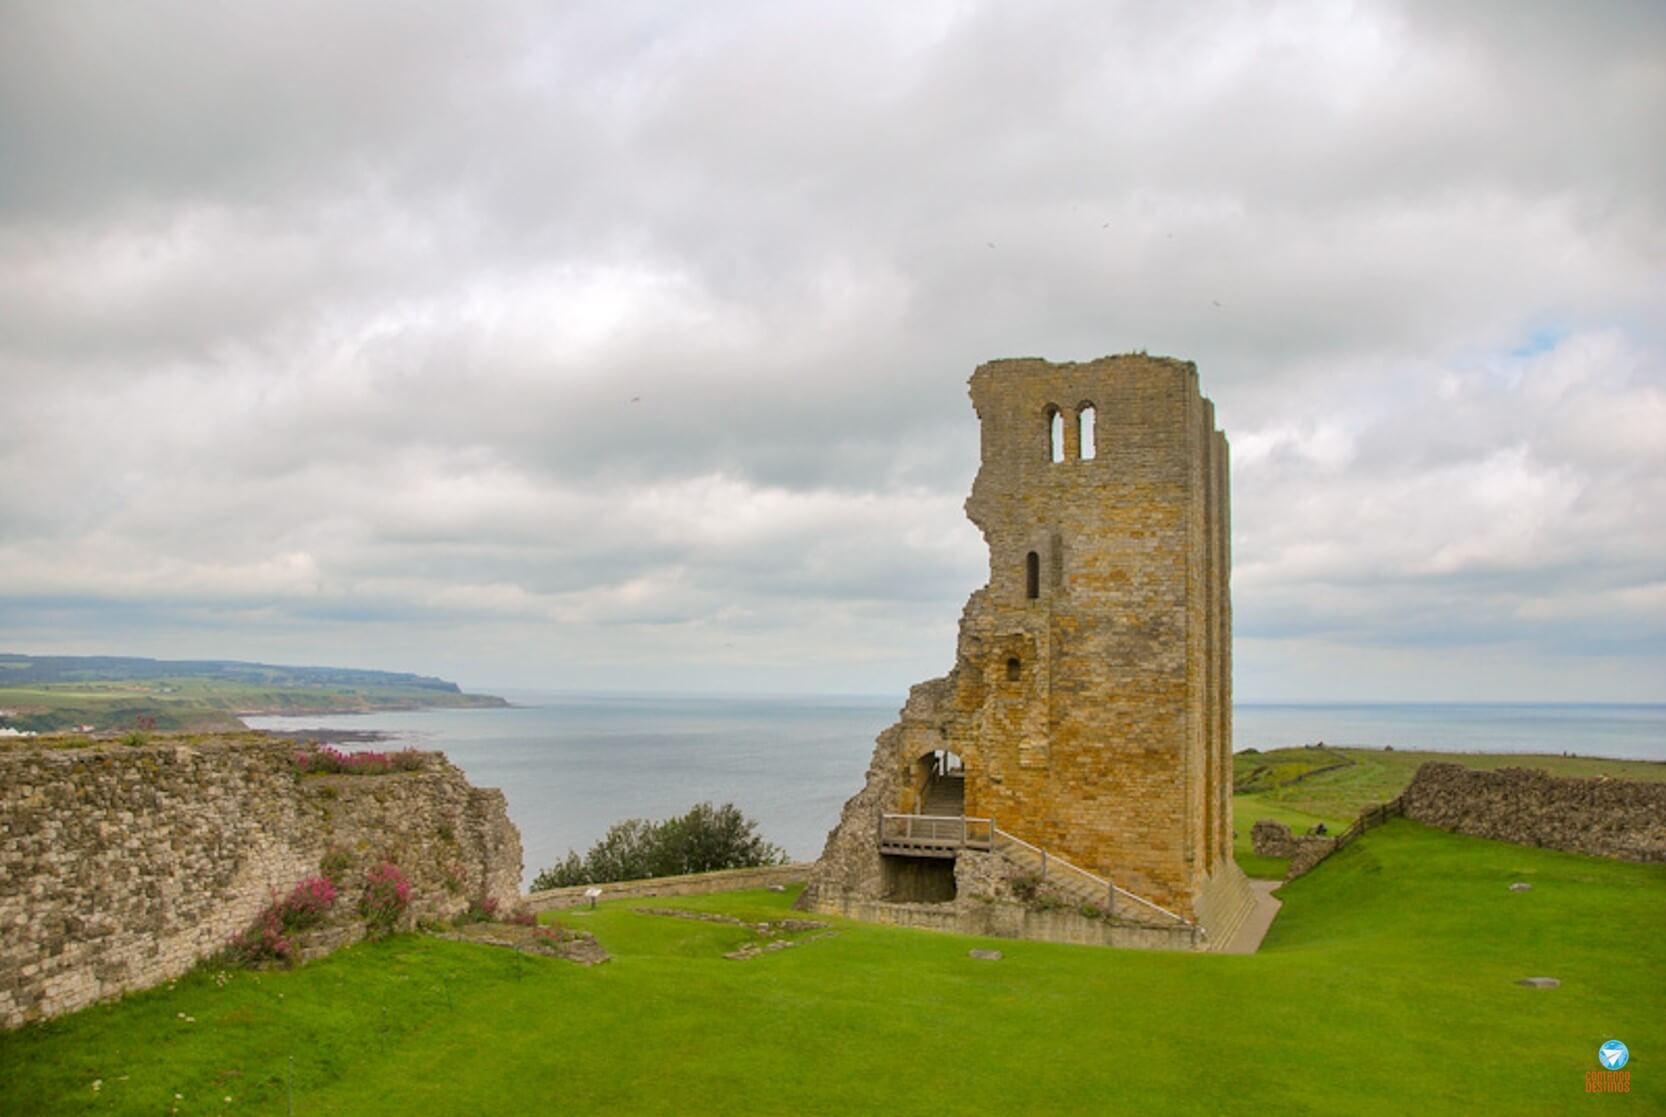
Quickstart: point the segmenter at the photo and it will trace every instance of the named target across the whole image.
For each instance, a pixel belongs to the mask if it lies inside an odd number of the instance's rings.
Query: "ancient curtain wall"
[[[1645,862],[1666,862],[1666,783],[1623,780],[1558,778],[1538,770],[1509,768],[1487,771],[1441,762],[1424,763],[1400,798],[1406,818],[1465,834],[1552,849]]]
[[[177,977],[249,925],[270,901],[319,871],[326,852],[346,853],[351,862],[340,904],[351,905],[364,870],[387,859],[399,865],[412,883],[412,917],[445,918],[482,896],[510,905],[518,899],[522,847],[500,791],[470,787],[461,771],[434,753],[421,771],[373,776],[300,776],[285,741],[240,739],[130,747],[114,744],[72,749],[12,748],[0,752],[0,1027],[48,1017]]]

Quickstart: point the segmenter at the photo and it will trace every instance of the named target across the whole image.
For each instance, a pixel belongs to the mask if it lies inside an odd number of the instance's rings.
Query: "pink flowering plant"
[[[384,861],[367,874],[365,889],[360,901],[359,910],[372,932],[389,933],[409,906],[411,891],[409,881],[396,864]]]
[[[470,903],[468,908],[456,919],[456,923],[469,923],[492,922],[497,921],[499,908],[498,901],[494,898],[487,896],[474,899]]]
[[[427,754],[415,749],[408,748],[389,753],[369,750],[352,753],[345,752],[331,745],[326,744],[297,750],[291,756],[300,774],[329,774],[374,775],[420,770],[424,765]]]
[[[295,932],[315,926],[322,922],[337,899],[337,889],[326,876],[305,878],[295,886],[287,897],[280,900],[275,895],[249,928],[235,936],[226,951],[229,961],[244,964],[271,962],[288,963],[293,961],[295,944],[292,936]]]
[[[294,943],[284,930],[279,904],[270,904],[260,914],[253,925],[234,936],[226,951],[227,960],[235,964],[254,965],[265,962],[290,963],[293,959]]]
[[[315,926],[322,922],[339,895],[334,883],[326,876],[309,877],[298,884],[280,906],[280,918],[285,930],[292,931]]]

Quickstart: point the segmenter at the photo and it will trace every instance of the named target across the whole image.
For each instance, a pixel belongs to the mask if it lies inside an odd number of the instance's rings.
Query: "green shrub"
[[[786,860],[785,852],[756,833],[757,825],[730,802],[715,808],[709,801],[695,805],[687,814],[657,822],[644,819],[627,819],[615,824],[583,857],[571,850],[565,859],[539,873],[532,884],[534,890],[778,864]]]
[[[1010,875],[1007,879],[1008,887],[1016,898],[1022,902],[1029,903],[1034,901],[1040,892],[1041,878],[1038,874],[1020,872]]]
[[[339,847],[333,847],[325,854],[320,863],[320,870],[339,890],[346,881],[348,872],[352,868],[353,860],[349,852]]]
[[[365,890],[361,898],[359,908],[372,935],[389,933],[409,906],[411,891],[408,880],[398,866],[390,862],[384,862],[367,873]]]

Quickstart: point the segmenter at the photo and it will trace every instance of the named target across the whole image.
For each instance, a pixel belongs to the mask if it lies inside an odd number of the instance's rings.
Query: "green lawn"
[[[164,988],[0,1038],[0,1113],[170,1113],[232,1113],[284,1114],[291,1058],[295,1114],[664,1113],[814,1114],[1309,1113],[1565,1113],[1586,1105],[1634,1113],[1666,1109],[1666,1068],[1658,1053],[1666,1011],[1666,869],[1473,840],[1398,820],[1369,834],[1281,892],[1285,905],[1260,955],[1223,956],[1127,951],[977,939],[839,922],[837,936],[741,963],[719,957],[749,936],[739,927],[634,915],[629,902],[563,918],[592,930],[616,958],[596,969],[412,936],[359,947],[290,973],[234,973],[222,989],[205,970]],[[1617,1037],[1632,1045],[1633,1095],[1587,1099],[1582,1084],[1600,1042]],[[659,902],[759,918],[784,916],[791,895],[749,892]],[[1514,984],[1529,974],[1560,977],[1561,988],[1535,991]],[[1007,956],[996,964],[967,958],[969,946],[998,946]],[[1531,892],[1509,893],[1512,880],[1531,881]]]

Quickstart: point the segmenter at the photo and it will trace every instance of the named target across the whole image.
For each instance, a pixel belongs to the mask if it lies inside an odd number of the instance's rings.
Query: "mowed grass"
[[[1582,1091],[1599,1043],[1617,1036],[1632,1046],[1632,1095],[1597,1101],[1628,1112],[1665,1111],[1666,870],[1455,836],[1401,820],[1374,831],[1280,893],[1286,904],[1259,955],[1222,956],[1111,950],[960,937],[836,921],[838,935],[742,963],[720,957],[750,935],[738,927],[633,914],[628,903],[563,918],[594,931],[615,959],[595,969],[415,936],[360,946],[294,972],[234,973],[222,989],[208,974],[0,1038],[0,1113],[286,1113],[291,1086],[296,1114],[663,1113],[828,1114],[1313,1113],[1566,1113],[1592,1101]],[[784,917],[792,895],[748,892],[660,902],[760,919]],[[1514,983],[1527,975],[1558,976],[1560,989],[1530,990]],[[969,959],[973,945],[1004,950],[1000,963]]]

